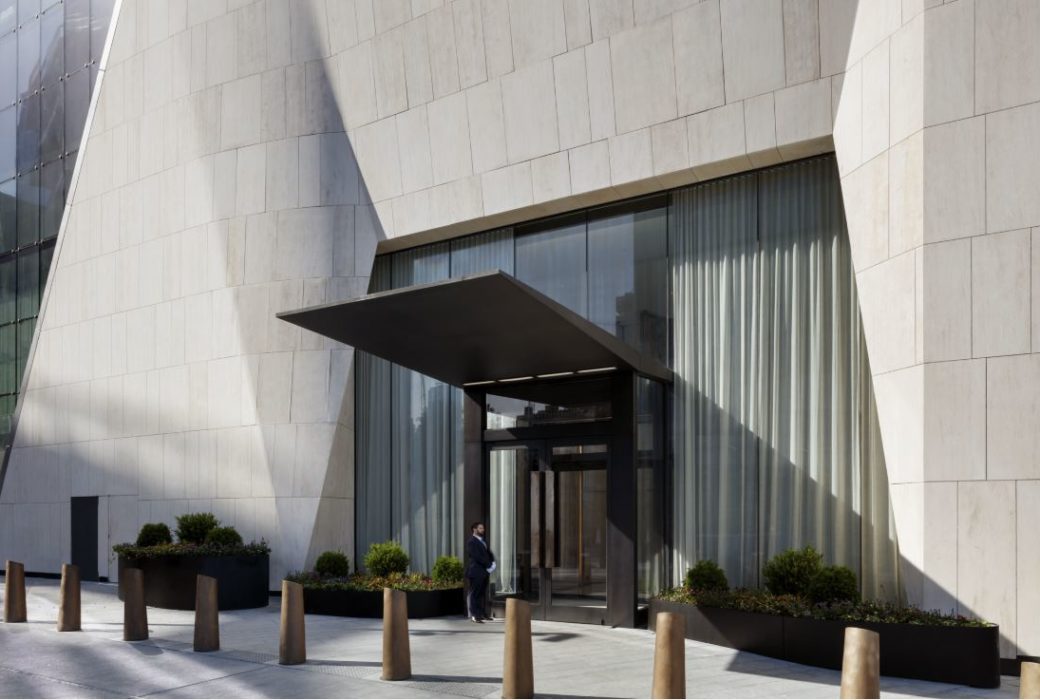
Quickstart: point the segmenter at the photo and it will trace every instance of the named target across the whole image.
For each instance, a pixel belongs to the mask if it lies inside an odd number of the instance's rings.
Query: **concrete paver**
[[[494,622],[479,626],[458,617],[410,621],[413,679],[401,682],[380,681],[381,620],[307,615],[307,665],[288,667],[278,665],[279,600],[275,597],[265,609],[221,613],[221,651],[202,654],[191,651],[193,613],[149,608],[150,641],[131,643],[122,642],[122,607],[113,584],[83,584],[83,632],[56,633],[58,581],[28,578],[28,624],[0,624],[0,697],[280,697],[471,698],[500,697],[504,624]],[[533,626],[536,693],[542,697],[645,697],[650,691],[654,636],[647,631],[534,621]],[[687,641],[687,697],[837,697],[840,673]],[[1017,679],[1005,678],[1000,689],[988,690],[886,677],[882,681],[882,697],[1017,697]]]

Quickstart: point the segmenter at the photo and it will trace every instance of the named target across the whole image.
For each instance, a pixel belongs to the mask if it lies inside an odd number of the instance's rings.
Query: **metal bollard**
[[[880,674],[879,635],[875,632],[861,628],[847,627],[845,630],[840,692],[840,698],[863,698],[867,699],[880,697]]]
[[[138,641],[147,640],[149,636],[147,614],[147,608],[145,604],[142,570],[135,568],[126,568],[121,573],[120,585],[124,595],[124,641]]]
[[[410,649],[407,612],[407,600],[405,592],[384,587],[383,618],[383,635],[382,680],[390,681],[405,680],[411,678]]]
[[[533,698],[534,691],[531,621],[531,610],[528,602],[513,598],[508,598],[506,604],[505,654],[504,656],[502,697],[510,699],[519,698]]]
[[[197,578],[193,650],[197,652],[217,651],[220,647],[219,634],[218,584],[215,578],[199,574]]]
[[[660,612],[656,619],[656,634],[654,660],[653,682],[651,698],[685,698],[686,685],[685,662],[685,617],[677,613]]]
[[[1022,661],[1020,669],[1020,698],[1040,698],[1040,663]]]
[[[81,631],[81,581],[78,567],[70,564],[63,564],[61,573],[60,596],[60,603],[57,627],[57,632]]]
[[[280,629],[279,663],[285,665],[303,664],[306,660],[305,639],[304,592],[302,584],[283,580],[282,585]]]

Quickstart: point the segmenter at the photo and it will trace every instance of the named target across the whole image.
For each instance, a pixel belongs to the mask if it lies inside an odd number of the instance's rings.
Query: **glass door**
[[[538,441],[489,445],[487,452],[488,476],[488,540],[499,566],[490,579],[490,593],[494,607],[503,607],[505,598],[518,597],[531,602],[535,618],[602,624],[606,621],[607,603],[607,472],[609,453],[606,442],[570,440],[565,443]]]

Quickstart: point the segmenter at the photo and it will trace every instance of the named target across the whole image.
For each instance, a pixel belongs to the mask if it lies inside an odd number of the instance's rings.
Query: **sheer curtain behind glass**
[[[451,428],[452,414],[452,387],[400,366],[394,365],[392,371],[392,403],[391,407],[393,442],[391,458],[393,487],[391,518],[394,533],[411,557],[413,570],[429,572],[437,556],[457,552],[457,536],[452,527],[457,520],[456,511],[460,506],[457,497],[457,449]],[[449,275],[449,251],[447,243],[404,251],[394,255],[391,263],[394,288],[399,288],[447,279]]]
[[[898,598],[897,552],[864,346],[834,158],[823,158],[675,192],[670,228],[674,301],[675,413],[675,570],[678,575],[700,558],[714,559],[725,569],[732,585],[757,586],[762,563],[786,548],[814,545],[829,563],[845,564],[858,573],[868,597]]]

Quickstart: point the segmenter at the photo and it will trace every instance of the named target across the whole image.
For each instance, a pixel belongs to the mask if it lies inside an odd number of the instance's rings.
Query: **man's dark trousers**
[[[486,594],[489,576],[486,573],[482,576],[467,576],[469,584],[469,615],[478,619],[483,619],[487,617],[485,609],[485,604]]]
[[[469,615],[478,619],[487,618],[485,607],[486,594],[489,576],[488,570],[495,561],[494,555],[483,540],[472,534],[466,544],[467,562],[465,574],[470,586],[469,605]]]

